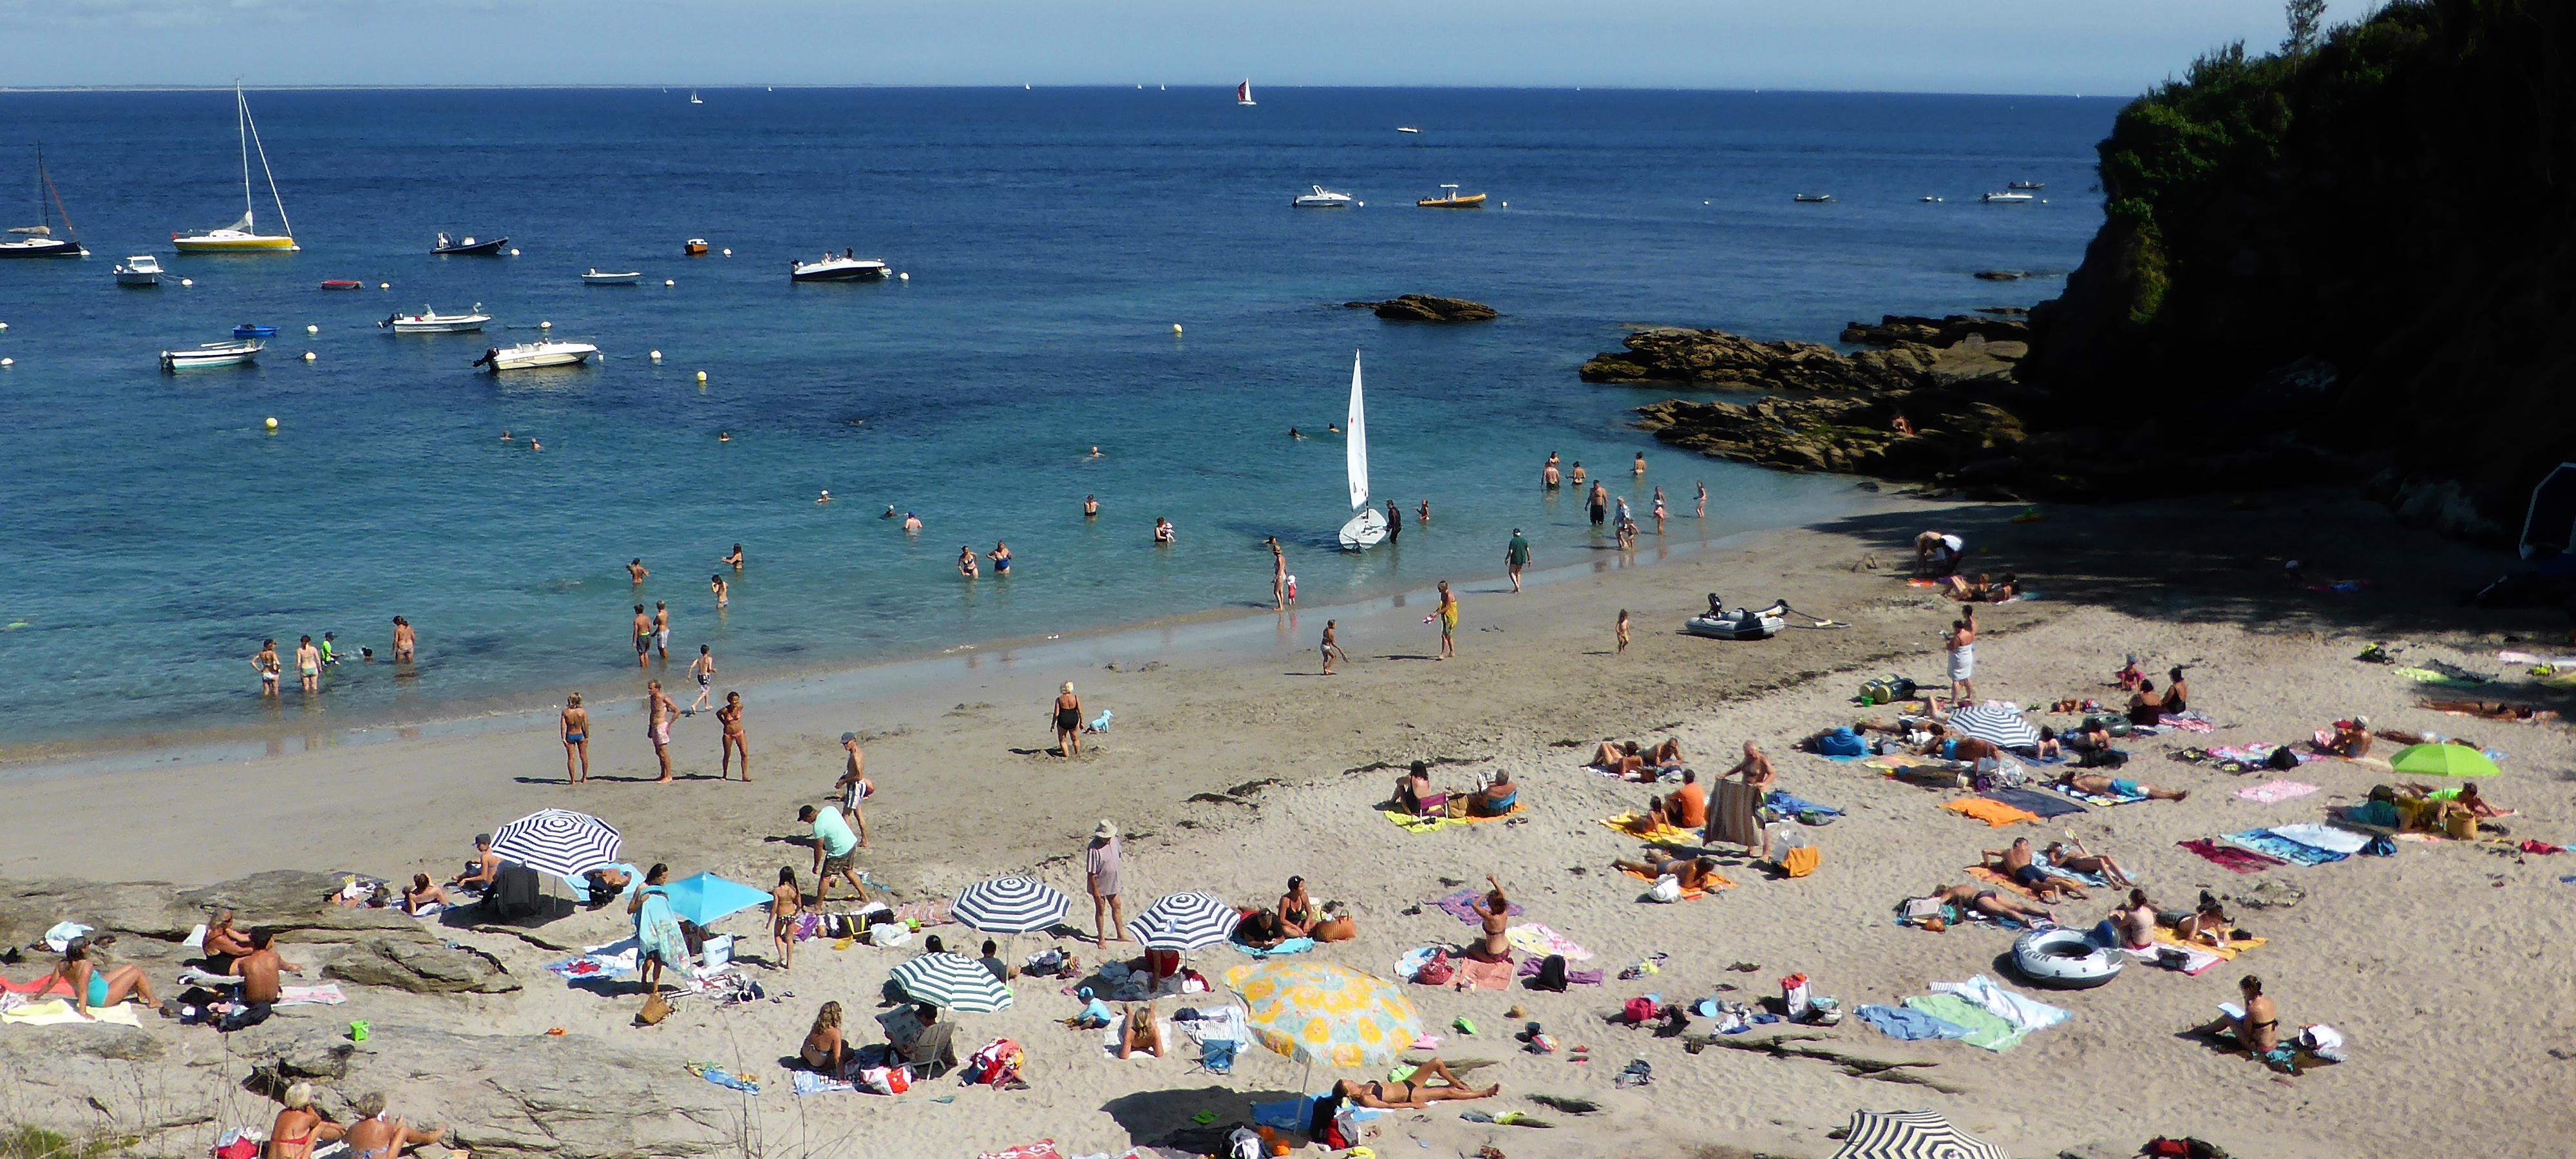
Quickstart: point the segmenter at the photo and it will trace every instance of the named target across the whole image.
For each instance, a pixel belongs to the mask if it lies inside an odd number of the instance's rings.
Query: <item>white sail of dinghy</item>
[[[1386,537],[1387,529],[1384,516],[1369,505],[1368,458],[1360,354],[1356,350],[1346,426],[1346,463],[1351,507],[1357,512],[1340,530],[1339,539],[1345,549],[1358,550],[1375,545]]]

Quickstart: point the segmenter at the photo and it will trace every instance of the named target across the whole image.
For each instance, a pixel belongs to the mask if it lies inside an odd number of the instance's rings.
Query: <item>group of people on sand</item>
[[[379,1093],[364,1093],[349,1102],[350,1122],[325,1117],[316,1107],[313,1086],[297,1081],[282,1091],[280,1109],[263,1150],[263,1159],[309,1159],[320,1145],[333,1142],[344,1143],[347,1159],[393,1159],[403,1151],[443,1141],[447,1131],[416,1128],[406,1118],[389,1113],[385,1097]]]
[[[301,692],[308,694],[319,693],[322,674],[341,663],[335,632],[326,631],[318,642],[309,634],[300,636],[293,654]],[[267,638],[251,659],[263,698],[278,698],[285,665],[275,638]],[[408,667],[414,662],[417,642],[414,630],[403,616],[394,616],[391,654],[401,676],[410,674]],[[377,657],[372,647],[361,647],[361,658],[363,663],[374,663]]]
[[[67,939],[54,966],[45,974],[25,981],[7,980],[9,990],[37,999],[60,998],[83,1020],[96,1020],[100,1013],[134,1000],[164,1016],[231,1032],[267,1022],[283,993],[283,976],[303,973],[303,968],[285,960],[274,947],[274,931],[265,927],[242,932],[231,909],[216,909],[208,916],[201,955],[179,979],[188,988],[168,999],[159,996],[142,966],[115,961],[116,933],[87,931]]]
[[[685,708],[668,695],[660,679],[648,679],[642,704],[646,738],[654,750],[659,775],[654,783],[670,783],[676,780],[670,752],[674,722],[712,706],[720,726],[720,779],[731,779],[733,761],[739,758],[745,783],[751,781],[743,705],[738,692],[728,692],[722,705],[713,705],[713,681],[718,671],[710,645],[702,644],[686,670],[697,686],[696,698]],[[589,775],[592,722],[582,692],[569,693],[557,721],[557,737],[565,752],[567,783],[584,784]],[[656,600],[649,612],[643,603],[634,603],[630,634],[639,671],[648,669],[657,661],[667,668],[672,616],[666,600]],[[710,576],[710,588],[720,615],[728,608],[731,583],[723,572]],[[632,586],[639,592],[652,573],[638,556],[625,565]],[[744,549],[738,542],[718,561],[740,576],[744,561]]]
[[[1357,936],[1355,920],[1335,901],[1318,905],[1308,893],[1303,876],[1291,876],[1276,906],[1243,912],[1232,939],[1253,949],[1269,950],[1293,939],[1306,938],[1325,943],[1349,940]]]
[[[1496,768],[1474,789],[1446,792],[1436,788],[1430,776],[1428,762],[1416,760],[1410,763],[1407,773],[1394,783],[1393,802],[1399,811],[1415,817],[1497,818],[1510,815],[1520,807],[1520,786],[1507,769]]]

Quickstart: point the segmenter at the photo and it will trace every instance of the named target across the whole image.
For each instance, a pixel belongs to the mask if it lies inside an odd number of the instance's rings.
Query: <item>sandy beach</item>
[[[2500,677],[2466,697],[2562,705],[2497,650],[2567,654],[2562,616],[2461,610],[2454,597],[2504,570],[2505,558],[2403,527],[2355,498],[2291,493],[2248,503],[2022,510],[1893,499],[1822,525],[1753,535],[1655,563],[1656,536],[1513,596],[1498,575],[1462,581],[1458,659],[1438,662],[1428,596],[1012,647],[744,689],[755,781],[718,782],[713,714],[678,723],[675,785],[655,786],[634,687],[595,688],[591,784],[567,786],[551,718],[354,742],[326,731],[233,760],[165,759],[106,771],[8,770],[0,868],[24,900],[71,878],[159,894],[270,870],[453,875],[475,832],[549,805],[591,812],[623,831],[626,860],[764,885],[811,862],[796,807],[829,799],[844,730],[862,734],[876,788],[862,868],[902,900],[937,897],[996,874],[1031,871],[1077,897],[1073,924],[1088,928],[1079,851],[1102,818],[1125,830],[1127,912],[1181,888],[1266,906],[1292,873],[1355,916],[1360,936],[1306,956],[1383,976],[1412,947],[1462,944],[1471,930],[1427,902],[1490,873],[1612,980],[1564,994],[1406,987],[1448,1058],[1491,1058],[1501,1097],[1377,1119],[1376,1153],[1687,1156],[1706,1146],[1821,1157],[1853,1110],[1932,1109],[2016,1155],[2129,1155],[2150,1136],[2197,1134],[2244,1156],[2349,1156],[2463,1147],[2480,1156],[2563,1154],[2558,1108],[2576,1091],[2569,860],[2513,850],[2576,835],[2566,727],[2451,717],[2420,706],[2431,689],[2352,658],[2371,642]],[[1068,1156],[1111,1152],[1341,1076],[1254,1050],[1225,1078],[1181,1061],[1104,1058],[1097,1033],[1055,1025],[1081,1008],[1052,981],[1023,980],[1007,1013],[958,1015],[961,1053],[1006,1035],[1027,1047],[1029,1090],[1004,1093],[932,1081],[903,1097],[790,1094],[782,1065],[824,999],[842,1001],[862,1042],[888,970],[912,952],[804,942],[791,973],[741,965],[782,1001],[721,1009],[687,1001],[659,1027],[630,1026],[638,1001],[565,986],[544,964],[629,931],[616,910],[562,917],[525,937],[449,926],[441,934],[496,959],[522,989],[436,996],[351,984],[346,1005],[296,1008],[229,1039],[144,1016],[142,1029],[0,1027],[11,1071],[0,1118],[134,1133],[144,1154],[201,1154],[225,1125],[266,1125],[275,1107],[241,1090],[252,1061],[322,1044],[369,1019],[368,1076],[412,1119],[451,1126],[466,1149],[518,1154],[971,1155],[1053,1137]],[[1856,719],[1855,686],[1890,671],[1933,684],[1954,605],[1902,580],[1922,527],[1963,533],[1970,573],[2016,571],[2039,598],[1980,608],[1978,694],[2025,704],[2098,696],[2127,652],[2153,673],[2183,663],[2215,733],[2132,738],[2126,776],[2191,794],[1997,829],[1942,808],[1944,793],[1791,750],[1797,739]],[[2137,965],[2102,990],[2043,992],[2004,969],[2010,934],[1975,924],[1936,933],[1897,926],[1892,909],[2021,834],[2043,844],[2067,831],[2123,862],[2162,907],[2295,885],[2296,905],[2228,909],[2264,946],[2196,977]],[[2462,734],[2506,755],[2487,795],[2517,812],[2504,842],[2398,842],[2396,855],[2233,875],[2176,843],[2326,816],[2400,776],[2370,763],[2323,759],[2286,775],[2320,791],[2266,805],[2236,795],[2263,780],[2169,759],[2182,747],[2292,741],[2353,712],[2383,727]],[[1838,809],[1814,876],[1783,880],[1736,856],[1721,859],[1732,890],[1662,906],[1609,866],[1641,846],[1598,822],[1655,792],[1580,767],[1595,741],[1670,735],[1709,779],[1749,740],[1773,754],[1788,792]],[[1831,1029],[1761,1026],[1728,1044],[1815,1033],[1814,1046],[1909,1063],[1936,1088],[1861,1076],[1824,1061],[1709,1048],[1601,1020],[1631,996],[1754,1001],[1796,973],[1849,1009],[1985,974],[2072,1015],[1999,1054],[1948,1041],[1896,1042],[1852,1018]],[[2188,1036],[2250,971],[2262,975],[2288,1029],[2326,1022],[2349,1036],[2351,1060],[2288,1077]],[[1498,767],[1521,782],[1526,821],[1407,833],[1376,813],[1400,764],[1420,758],[1453,787]],[[561,1135],[493,1114],[501,1090],[613,1058],[658,1111]],[[1850,625],[1737,644],[1678,631],[1711,590],[1733,603],[1787,602]],[[1116,723],[1071,762],[1054,757],[1046,707],[1064,680]],[[463,1040],[475,1070],[402,1072],[405,1044]],[[309,969],[350,951],[350,938],[286,935],[280,947]],[[768,1084],[756,1097],[717,1089],[682,1069],[704,1059]],[[166,989],[182,952],[133,937],[127,953]],[[1595,1061],[1523,1052],[1511,1034],[1526,1020]],[[1313,645],[1330,617],[1354,662],[1323,678]],[[1542,1114],[1553,1131],[1462,1122],[1459,1109]],[[2369,580],[2349,594],[2283,584],[2285,558],[2317,577]],[[1591,1098],[1604,1112],[1577,1117],[1529,1103],[1532,1092]],[[1191,958],[1212,979],[1252,959],[1220,946]],[[2059,905],[2064,923],[2089,928],[2114,897]],[[0,931],[20,946],[43,927],[22,903]],[[718,924],[764,955],[756,911]],[[1651,1086],[1613,1089],[1631,1058],[1652,1064]],[[1620,969],[1660,952],[1661,974],[1621,982]],[[1611,623],[1627,608],[1636,642],[1614,654]],[[931,930],[971,955],[979,936],[951,925]],[[48,1080],[45,1058],[81,1061]]]

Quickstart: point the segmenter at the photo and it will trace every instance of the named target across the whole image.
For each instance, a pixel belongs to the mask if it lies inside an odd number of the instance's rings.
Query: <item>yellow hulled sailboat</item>
[[[269,165],[241,89],[236,86],[237,132],[240,139],[244,208],[243,217],[233,225],[195,235],[172,234],[173,245],[180,253],[230,253],[292,251],[298,250]],[[248,163],[255,149],[276,205],[280,234],[261,234],[255,225]]]

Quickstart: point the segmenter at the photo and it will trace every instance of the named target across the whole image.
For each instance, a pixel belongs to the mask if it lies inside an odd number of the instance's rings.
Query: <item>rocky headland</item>
[[[1499,316],[1498,310],[1485,304],[1459,298],[1417,294],[1405,294],[1385,301],[1350,301],[1343,304],[1345,308],[1372,310],[1378,318],[1387,320],[1441,323],[1452,323],[1491,320]]]

